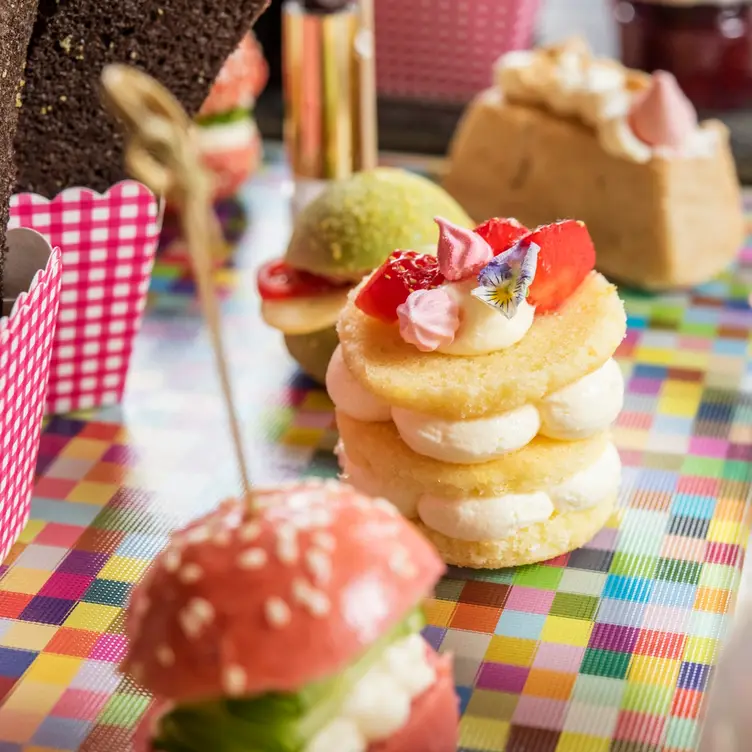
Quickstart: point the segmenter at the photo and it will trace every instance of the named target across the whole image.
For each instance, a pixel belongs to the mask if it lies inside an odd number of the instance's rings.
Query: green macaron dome
[[[332,183],[298,215],[286,256],[287,262],[294,267],[321,275],[356,279],[379,266],[390,253],[397,249],[435,248],[439,233],[433,217],[440,216],[464,227],[473,227],[474,223],[456,201],[440,187],[426,178],[396,168],[375,168]]]
[[[298,364],[303,372],[320,384],[324,384],[328,365],[334,351],[339,343],[336,330],[334,326],[308,334],[302,335],[285,335],[285,343],[289,353]]]

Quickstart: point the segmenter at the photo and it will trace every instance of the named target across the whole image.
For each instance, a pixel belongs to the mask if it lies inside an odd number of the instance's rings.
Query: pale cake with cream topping
[[[740,190],[730,146],[728,129],[719,121],[698,122],[696,113],[672,76],[661,71],[651,76],[624,68],[613,60],[594,58],[583,44],[575,40],[561,46],[503,55],[496,66],[496,85],[479,94],[467,107],[451,142],[443,185],[478,223],[495,215],[515,216],[529,226],[574,216],[586,222],[598,249],[597,268],[610,278],[649,290],[691,286],[708,280],[733,261],[746,235]]]
[[[593,270],[596,252],[584,223],[571,220],[529,230],[515,220],[492,219],[471,232],[437,217],[440,233],[436,256],[398,251],[351,295],[338,323],[340,343],[326,377],[341,437],[338,453],[344,478],[362,491],[388,498],[435,543],[447,564],[493,568],[525,564],[557,556],[585,543],[604,525],[616,505],[622,464],[608,432],[623,406],[623,375],[613,356],[626,332],[626,314],[614,287]]]

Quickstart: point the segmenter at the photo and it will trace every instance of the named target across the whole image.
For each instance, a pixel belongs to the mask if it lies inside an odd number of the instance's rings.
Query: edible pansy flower
[[[508,319],[513,318],[519,306],[525,299],[536,272],[538,254],[541,247],[524,239],[519,241],[508,250],[492,259],[478,274],[479,287],[472,290],[471,294],[480,301],[499,311]]]

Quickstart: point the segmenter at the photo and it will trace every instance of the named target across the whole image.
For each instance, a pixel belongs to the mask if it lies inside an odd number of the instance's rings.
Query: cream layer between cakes
[[[564,388],[549,395],[537,404],[528,404],[507,412],[471,420],[450,420],[390,405],[370,392],[356,380],[346,366],[339,347],[332,358],[327,378],[327,390],[337,409],[355,419],[370,422],[393,421],[402,440],[415,452],[445,462],[464,464],[487,462],[526,446],[538,434],[561,440],[574,440],[588,437],[607,429],[617,417],[623,405],[624,385],[620,368],[612,358],[596,370]]]

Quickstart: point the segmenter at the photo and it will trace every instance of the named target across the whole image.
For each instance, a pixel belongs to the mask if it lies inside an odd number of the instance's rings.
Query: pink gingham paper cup
[[[0,563],[8,554],[28,520],[48,382],[49,370],[58,313],[61,285],[61,255],[58,249],[53,250],[42,236],[30,230],[9,230],[7,237],[9,252],[5,266],[5,289],[16,286],[13,296],[15,300],[10,315],[0,319]],[[36,266],[28,274],[30,262]]]
[[[146,186],[134,181],[122,181],[102,195],[85,188],[66,189],[51,200],[34,194],[16,194],[11,199],[11,227],[28,227],[37,230],[62,251],[63,274],[58,326],[52,355],[47,412],[54,414],[116,404],[122,399],[134,341],[141,324],[160,231],[162,214],[160,202]]]

